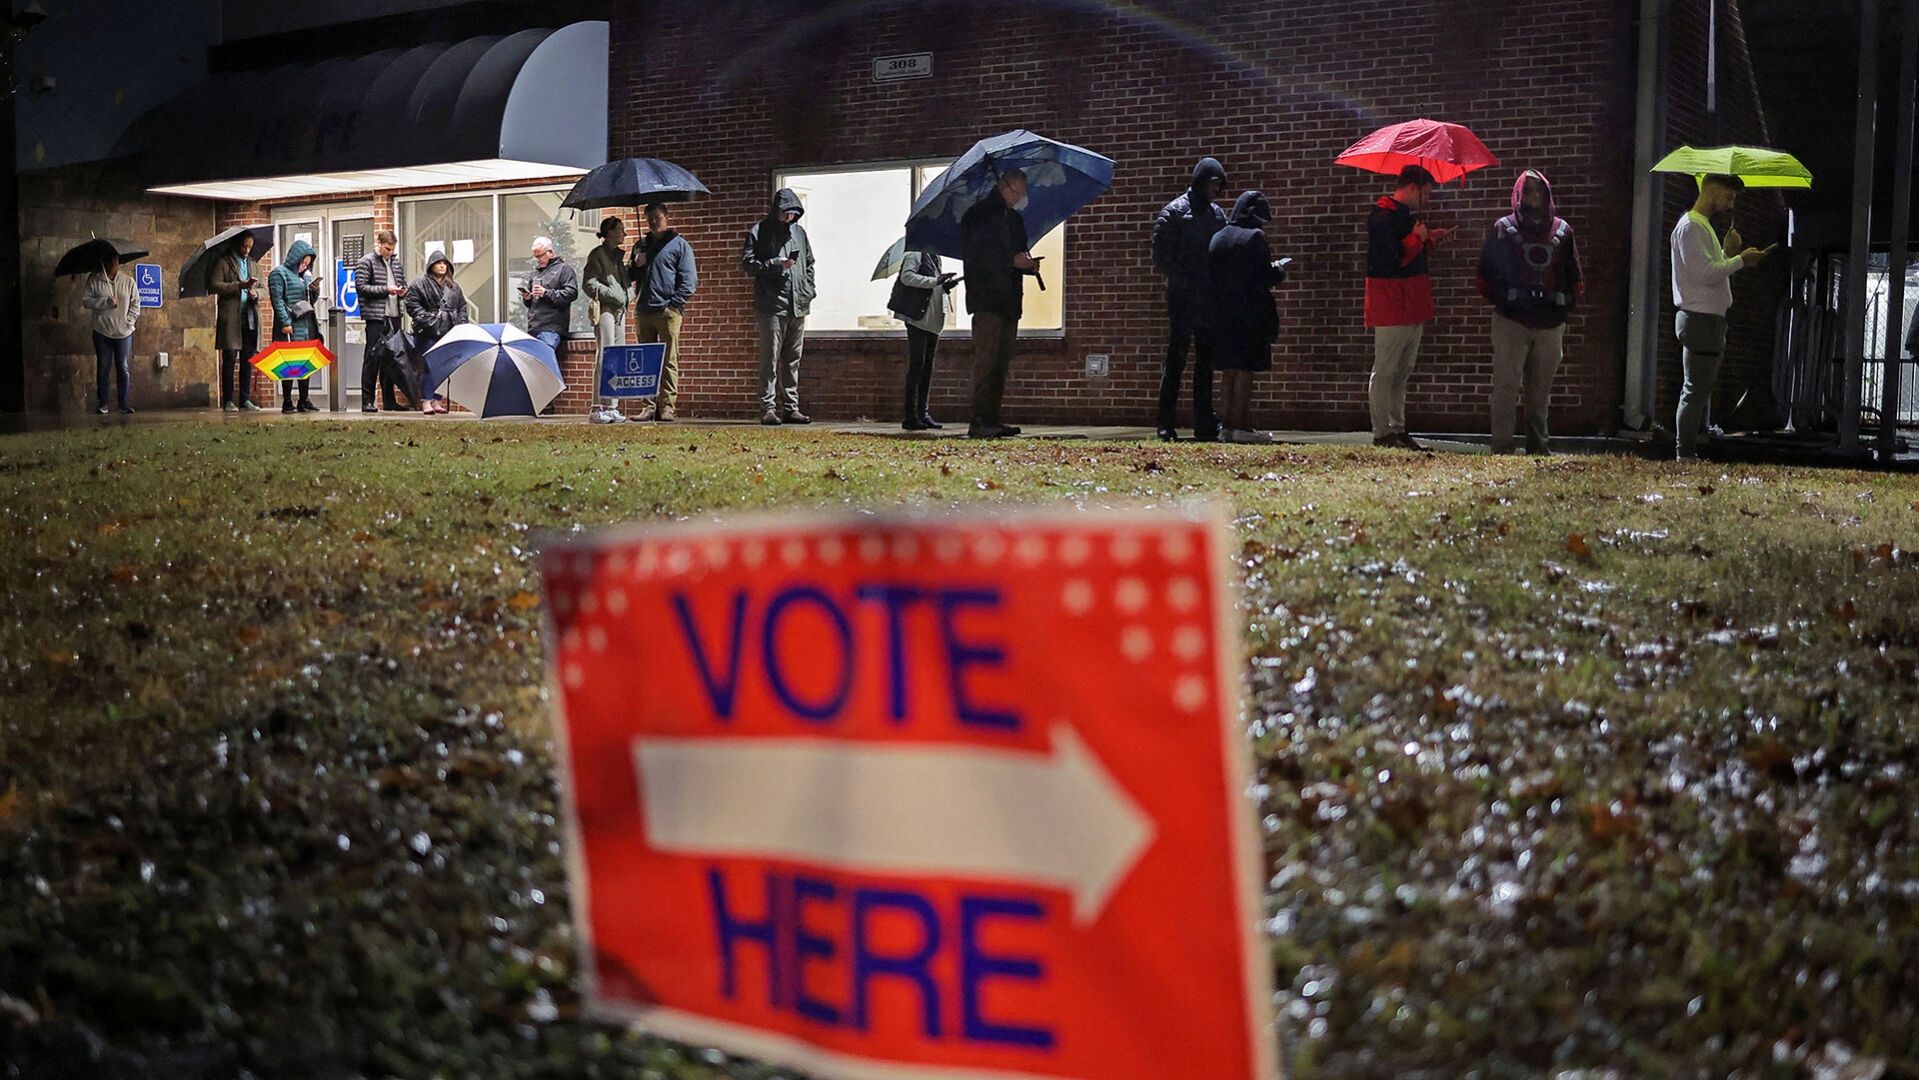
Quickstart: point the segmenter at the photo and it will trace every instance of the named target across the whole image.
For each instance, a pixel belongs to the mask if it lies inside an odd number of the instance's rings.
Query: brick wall
[[[53,278],[60,255],[95,235],[121,237],[148,247],[152,253],[136,262],[156,262],[164,268],[162,307],[142,311],[132,340],[131,399],[136,409],[202,406],[217,400],[218,359],[213,347],[213,300],[177,298],[177,269],[212,231],[214,215],[210,204],[195,200],[147,196],[113,165],[84,165],[24,174],[21,179],[21,211],[26,407],[31,413],[85,413],[93,408],[96,364],[91,337],[91,314],[78,304],[85,277]],[[169,353],[169,368],[156,366],[159,352]]]
[[[702,260],[701,291],[688,311],[682,354],[683,413],[748,417],[758,410],[749,283],[734,263],[741,232],[763,213],[776,169],[957,155],[978,137],[1021,126],[1116,158],[1114,187],[1068,225],[1064,337],[1023,341],[1008,390],[1009,420],[1149,423],[1164,337],[1161,282],[1149,264],[1150,217],[1186,186],[1196,158],[1213,154],[1228,167],[1231,190],[1264,189],[1278,215],[1268,231],[1276,253],[1297,258],[1294,279],[1281,289],[1282,334],[1274,372],[1261,378],[1254,419],[1264,427],[1364,428],[1371,337],[1362,325],[1363,220],[1387,179],[1332,165],[1342,148],[1380,124],[1426,115],[1469,124],[1505,162],[1443,189],[1431,220],[1464,228],[1463,242],[1433,263],[1439,310],[1411,388],[1409,414],[1416,429],[1484,430],[1490,372],[1486,310],[1471,281],[1480,237],[1507,208],[1513,176],[1528,165],[1545,171],[1579,237],[1590,286],[1554,390],[1554,422],[1561,432],[1602,430],[1616,414],[1626,301],[1633,64],[1629,0],[1527,0],[1493,7],[1474,0],[1304,0],[1286,4],[1225,0],[1124,10],[984,2],[830,6],[815,13],[737,0],[667,3],[612,24],[610,154],[667,157],[693,170],[715,194],[682,210],[680,224]],[[824,417],[896,417],[905,343],[821,338],[809,338],[802,382],[803,407]],[[968,343],[949,339],[935,373],[935,414],[963,417]],[[874,57],[919,51],[935,53],[933,78],[876,87],[869,77]],[[1082,373],[1087,352],[1110,354],[1112,377],[1089,381]]]

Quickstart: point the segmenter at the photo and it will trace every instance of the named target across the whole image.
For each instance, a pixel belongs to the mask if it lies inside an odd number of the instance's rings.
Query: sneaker
[[[777,413],[772,411],[765,411],[761,418],[760,423],[765,426],[778,426],[782,423],[781,419]]]
[[[658,409],[655,417],[658,422],[667,423],[675,422],[677,418],[675,408],[667,406]]]
[[[131,414],[135,412],[134,408],[129,404],[122,404],[120,407],[120,412],[124,414]]]
[[[108,414],[108,408],[104,405],[100,405],[93,411],[97,414],[102,415]]]
[[[1214,429],[1212,430],[1196,430],[1193,437],[1193,441],[1205,443],[1221,442],[1221,435],[1219,430]]]
[[[302,412],[316,412],[320,411],[318,407],[312,404],[310,400],[301,400],[298,405],[297,411]]]
[[[222,411],[227,412],[234,412],[238,411],[238,407],[232,402],[231,401],[224,403],[221,407]]]
[[[627,418],[615,409],[595,407],[590,413],[589,422],[593,424],[610,424],[627,422]]]
[[[290,401],[282,403],[281,410],[283,414],[291,414],[295,412],[294,404]]]
[[[251,401],[248,401],[241,404],[240,409],[247,411],[261,411],[261,406]]]
[[[928,430],[937,430],[942,429],[944,425],[938,422],[928,414],[924,413],[920,416],[918,421],[922,428]]]
[[[1176,430],[1171,427],[1158,427],[1156,430],[1156,436],[1159,441],[1168,442],[1174,442],[1178,441],[1178,436]]]
[[[1225,429],[1222,433],[1222,440],[1229,443],[1267,445],[1274,443],[1273,437],[1269,434],[1261,431],[1246,429]]]
[[[373,404],[363,404],[360,410],[364,413],[377,413],[379,410],[377,406]]]
[[[793,411],[780,418],[780,422],[786,424],[804,425],[812,422],[811,418],[802,413],[797,411]]]

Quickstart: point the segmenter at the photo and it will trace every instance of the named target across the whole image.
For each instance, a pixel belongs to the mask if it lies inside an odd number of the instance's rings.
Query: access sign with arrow
[[[573,897],[590,1008],[662,1035],[848,1080],[1268,1079],[1277,1075],[1268,960],[1258,928],[1258,856],[1249,802],[1223,521],[1212,513],[1117,512],[882,521],[780,520],[732,527],[616,533],[551,546],[542,557],[572,834]]]

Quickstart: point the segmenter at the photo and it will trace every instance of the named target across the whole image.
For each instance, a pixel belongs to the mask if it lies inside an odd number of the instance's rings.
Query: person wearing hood
[[[813,254],[805,230],[797,223],[805,208],[795,191],[784,187],[776,192],[767,216],[747,230],[740,259],[743,271],[755,281],[754,311],[758,333],[762,415],[761,422],[766,425],[810,423],[810,418],[799,411],[798,376],[804,341],[804,324],[816,292]]]
[[[678,345],[684,308],[697,289],[697,265],[691,245],[672,226],[671,214],[664,202],[653,202],[645,210],[649,233],[633,254],[637,340],[641,343],[663,343],[666,347],[657,394],[648,411],[637,418],[675,422],[679,360]],[[800,421],[796,400],[790,415]]]
[[[311,272],[317,254],[307,241],[295,240],[290,246],[281,265],[272,271],[268,280],[268,289],[273,311],[273,341],[317,341],[321,339],[316,304],[320,289],[320,280]],[[295,400],[295,380],[281,380],[281,400],[283,413],[319,411],[309,400],[310,376],[297,379],[297,407]]]
[[[1024,277],[1037,275],[1040,260],[1031,254],[1029,234],[1021,210],[1027,199],[1027,178],[1022,170],[1010,169],[1000,175],[992,191],[966,210],[959,223],[968,312],[972,315],[972,336],[975,350],[969,438],[991,439],[1019,435],[1019,427],[1003,422],[1002,405],[1005,385],[1017,340],[1018,322],[1023,310]]]
[[[1246,191],[1237,200],[1230,220],[1209,241],[1204,336],[1211,339],[1213,363],[1222,375],[1221,439],[1233,443],[1272,443],[1271,435],[1250,428],[1251,391],[1254,374],[1272,369],[1272,348],[1278,337],[1278,313],[1271,289],[1286,279],[1283,265],[1273,259],[1263,228],[1273,217],[1267,200],[1259,191]]]
[[[1736,228],[1729,228],[1722,243],[1710,219],[1730,214],[1745,183],[1737,177],[1717,174],[1703,177],[1695,204],[1677,223],[1670,237],[1672,293],[1676,309],[1675,332],[1682,349],[1683,379],[1676,416],[1677,459],[1683,462],[1697,460],[1697,443],[1707,405],[1715,389],[1727,339],[1727,313],[1733,301],[1731,275],[1762,260],[1772,250],[1746,247]]]
[[[1208,273],[1208,246],[1214,235],[1227,224],[1227,216],[1215,202],[1226,190],[1226,173],[1219,161],[1207,156],[1195,165],[1190,188],[1160,209],[1153,224],[1152,255],[1155,268],[1165,277],[1169,334],[1160,383],[1156,426],[1159,439],[1176,440],[1177,400],[1190,346],[1193,355],[1194,438],[1199,441],[1215,441],[1220,423],[1213,407],[1213,365],[1207,336],[1199,331],[1206,305]]]
[[[109,255],[101,269],[87,276],[80,302],[82,308],[92,313],[92,338],[96,353],[96,414],[107,414],[109,378],[116,380],[119,411],[130,414],[134,411],[130,403],[131,366],[130,361],[131,340],[139,314],[138,296],[132,276],[123,272],[117,255]]]
[[[454,327],[468,321],[468,304],[460,285],[454,280],[452,264],[443,249],[436,247],[428,250],[426,273],[412,282],[404,295],[402,305],[412,328],[414,355],[422,358],[442,336]],[[447,413],[446,401],[429,387],[423,387],[422,411],[429,414]],[[417,366],[424,371],[423,359]]]
[[[1515,180],[1511,199],[1512,213],[1495,221],[1485,240],[1478,267],[1478,286],[1492,307],[1493,376],[1490,450],[1495,454],[1512,453],[1515,445],[1515,408],[1523,382],[1526,419],[1526,451],[1531,454],[1548,454],[1548,417],[1552,378],[1561,360],[1567,319],[1585,289],[1571,226],[1557,215],[1549,180],[1540,171],[1528,169]]]
[[[227,411],[258,410],[259,406],[250,401],[253,367],[248,361],[258,350],[258,311],[256,295],[252,290],[258,285],[252,266],[253,232],[243,232],[233,240],[209,273],[208,290],[216,296],[216,345],[220,353],[221,394],[222,408]]]
[[[1368,390],[1373,446],[1424,451],[1407,431],[1404,402],[1426,323],[1435,315],[1427,255],[1451,230],[1430,228],[1419,217],[1437,184],[1434,177],[1421,166],[1410,165],[1399,171],[1395,193],[1380,198],[1369,213],[1366,265],[1365,324],[1374,330],[1375,356]]]

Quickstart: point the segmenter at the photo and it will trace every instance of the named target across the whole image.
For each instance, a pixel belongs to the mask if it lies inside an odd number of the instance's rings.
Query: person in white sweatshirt
[[[91,327],[96,356],[96,414],[108,413],[108,386],[110,375],[117,380],[117,395],[120,412],[128,414],[135,412],[130,403],[130,369],[131,339],[139,314],[139,306],[132,276],[122,273],[118,259],[109,257],[101,270],[88,276],[81,301],[82,307],[92,313]]]
[[[1683,382],[1676,415],[1677,458],[1681,461],[1696,461],[1698,438],[1706,408],[1715,388],[1727,340],[1727,312],[1733,301],[1730,278],[1734,273],[1763,259],[1772,249],[1747,248],[1736,229],[1728,229],[1722,244],[1709,219],[1731,212],[1744,183],[1735,176],[1710,175],[1703,178],[1695,205],[1680,219],[1671,235],[1671,275],[1676,314],[1676,334],[1683,351]]]

